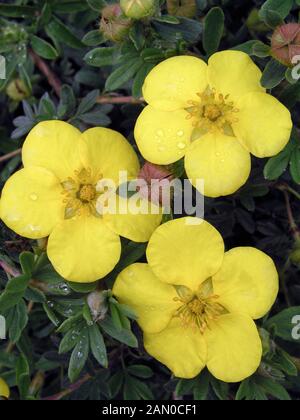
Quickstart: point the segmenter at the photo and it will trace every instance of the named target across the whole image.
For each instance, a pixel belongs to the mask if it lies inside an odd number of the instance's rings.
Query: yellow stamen
[[[203,291],[199,291],[198,293],[194,293],[191,291],[188,293],[183,294],[180,292],[178,293],[179,297],[174,298],[175,301],[183,303],[176,312],[174,316],[179,318],[182,322],[183,327],[187,327],[191,326],[197,329],[203,334],[211,322],[216,320],[222,313],[225,313],[225,310],[222,305],[218,302],[219,296],[212,294],[208,294]]]
[[[184,109],[188,112],[186,119],[193,119],[192,124],[195,129],[192,137],[192,141],[195,140],[204,134],[218,131],[228,135],[233,135],[232,125],[238,121],[236,115],[239,111],[234,105],[233,101],[229,101],[229,95],[218,94],[215,90],[208,87],[203,93],[197,93],[200,99],[199,102],[190,100],[187,102],[188,106]]]

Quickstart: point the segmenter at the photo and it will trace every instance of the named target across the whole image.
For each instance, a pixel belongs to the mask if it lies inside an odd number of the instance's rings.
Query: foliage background
[[[179,380],[171,376],[168,370],[144,353],[140,332],[129,309],[118,304],[109,291],[118,272],[131,263],[145,260],[145,245],[124,241],[122,258],[118,266],[101,284],[105,291],[102,296],[100,321],[94,324],[86,299],[96,285],[76,285],[68,283],[55,272],[47,259],[42,244],[19,238],[1,224],[0,231],[0,313],[7,317],[8,340],[0,342],[0,374],[10,385],[13,399],[165,399],[225,400],[240,399],[300,399],[300,341],[291,337],[293,315],[300,315],[300,284],[299,280],[300,248],[298,224],[300,220],[300,160],[299,121],[300,81],[292,80],[290,70],[271,57],[270,38],[275,27],[282,22],[298,22],[300,1],[296,0],[189,0],[181,2],[185,8],[177,8],[179,1],[161,1],[155,16],[136,21],[123,41],[117,43],[106,39],[99,31],[100,11],[107,2],[100,0],[19,0],[0,2],[0,52],[7,59],[7,79],[0,81],[0,186],[21,166],[20,148],[28,131],[39,121],[56,118],[68,121],[82,129],[98,125],[111,127],[122,132],[134,145],[133,132],[135,120],[142,108],[141,87],[146,74],[158,63],[168,57],[188,52],[206,58],[217,50],[233,48],[249,53],[264,72],[262,83],[291,110],[295,126],[290,143],[280,155],[268,161],[254,158],[251,178],[245,187],[233,196],[214,200],[206,199],[206,218],[218,228],[224,237],[228,248],[241,245],[256,246],[274,258],[281,276],[281,292],[271,314],[259,323],[264,344],[264,358],[258,373],[242,383],[232,386],[218,381],[205,372],[193,380]],[[177,176],[184,176],[180,163],[173,168]]]

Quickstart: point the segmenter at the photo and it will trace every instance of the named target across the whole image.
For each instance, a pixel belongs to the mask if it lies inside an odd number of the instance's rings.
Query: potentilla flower
[[[8,399],[10,395],[10,391],[8,386],[6,382],[1,378],[0,379],[0,397],[4,397],[4,398]]]
[[[3,187],[1,202],[1,217],[6,225],[20,235],[32,239],[37,239],[49,236],[47,248],[48,256],[57,272],[68,280],[76,282],[93,282],[103,277],[113,269],[119,260],[121,250],[120,235],[137,242],[147,242],[154,229],[160,224],[161,214],[133,214],[129,212],[121,214],[116,206],[116,213],[99,211],[99,200],[108,192],[103,180],[113,181],[118,187],[120,172],[125,171],[129,180],[136,178],[140,170],[138,159],[132,147],[122,135],[112,130],[104,128],[93,128],[82,133],[71,125],[61,121],[46,121],[39,124],[32,129],[25,141],[22,153],[24,168],[14,174]],[[126,202],[126,198],[119,199]]]
[[[283,149],[289,140],[292,127],[290,112],[276,99],[267,93],[260,83],[262,73],[246,53],[235,51],[224,51],[214,54],[209,60],[208,65],[200,59],[192,56],[180,56],[171,58],[161,63],[153,69],[147,77],[143,89],[144,98],[149,104],[138,118],[135,130],[136,142],[144,158],[153,163],[166,165],[177,161],[185,156],[185,167],[188,177],[196,188],[197,179],[204,179],[204,195],[211,197],[225,196],[236,192],[248,179],[251,169],[250,153],[261,158],[276,155]]]
[[[144,344],[147,352],[169,368],[175,376],[183,378],[192,378],[199,374],[206,366],[215,377],[226,382],[238,382],[252,375],[260,365],[262,354],[262,345],[257,328],[253,320],[263,317],[271,308],[278,293],[278,275],[272,259],[262,252],[254,248],[246,247],[235,248],[225,253],[223,239],[217,230],[204,220],[201,224],[194,224],[195,218],[181,218],[161,225],[154,233],[150,240],[147,250],[148,264],[134,264],[125,269],[117,278],[113,291],[120,302],[131,306],[138,316],[138,322],[144,333]]]

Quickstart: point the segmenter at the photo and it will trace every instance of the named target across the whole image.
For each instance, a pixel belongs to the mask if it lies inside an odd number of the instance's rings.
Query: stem
[[[3,162],[4,162],[20,154],[22,150],[21,148],[19,149],[18,149],[14,151],[4,155],[5,156],[0,157],[0,163]]]
[[[286,273],[287,271],[290,267],[290,259],[288,258],[281,272],[280,273],[280,282],[283,294],[285,298],[287,304],[290,308],[292,305],[292,304],[291,300],[289,296],[288,288],[286,284]]]
[[[72,393],[78,389],[86,382],[92,379],[92,376],[88,374],[85,375],[85,376],[73,384],[71,384],[68,388],[61,392],[51,396],[42,399],[45,400],[60,400],[64,397],[71,394]]]
[[[61,86],[62,86],[61,82],[59,79],[44,60],[31,50],[29,52],[36,66],[46,78],[47,79],[49,84],[54,90],[58,97],[60,97],[61,90]]]
[[[300,240],[300,232],[297,224],[296,223],[295,218],[294,218],[291,205],[289,195],[286,189],[283,189],[282,191],[285,197],[287,213],[288,217],[289,225],[295,240],[297,241]]]

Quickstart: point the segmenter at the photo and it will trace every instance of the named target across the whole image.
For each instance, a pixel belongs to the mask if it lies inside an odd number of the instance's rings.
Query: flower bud
[[[169,14],[171,15],[178,16],[182,16],[188,18],[192,18],[196,15],[197,9],[196,0],[167,0],[167,9]]]
[[[102,17],[100,23],[100,31],[104,34],[105,38],[114,42],[120,42],[124,40],[127,36],[132,25],[132,20],[123,15],[121,7],[117,4],[109,5],[102,9]]]
[[[24,83],[21,79],[13,79],[8,85],[6,89],[6,93],[12,100],[17,101],[21,101],[30,96],[30,93],[28,89]]]
[[[287,66],[292,67],[296,63],[292,61],[295,56],[300,56],[300,24],[296,23],[288,23],[290,24],[285,24],[278,27],[273,34],[271,42],[271,52],[273,57],[277,60],[283,64]]]
[[[94,321],[98,321],[104,319],[108,310],[107,291],[94,291],[88,295],[87,302],[89,307]]]
[[[126,16],[131,18],[134,19],[141,19],[146,17],[153,16],[156,10],[158,4],[157,0],[121,0],[120,3],[122,9]]]
[[[164,203],[164,199],[163,194],[164,188],[169,188],[170,182],[174,177],[167,167],[165,167],[146,162],[142,168],[139,174],[138,179],[143,181],[138,188],[139,193],[142,197],[147,199],[157,205],[162,205],[166,206],[171,203]]]

